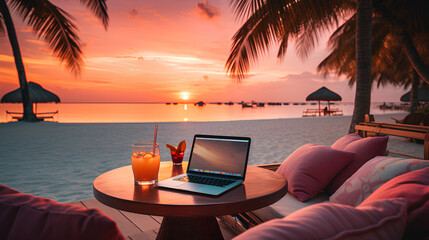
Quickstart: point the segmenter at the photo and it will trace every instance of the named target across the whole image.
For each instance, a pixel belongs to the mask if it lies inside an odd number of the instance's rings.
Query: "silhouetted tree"
[[[23,62],[14,25],[9,9],[9,7],[17,13],[26,23],[32,27],[37,36],[47,42],[54,55],[62,62],[65,62],[66,68],[77,74],[80,72],[83,66],[82,53],[80,40],[77,34],[77,28],[71,20],[71,15],[47,0],[0,0],[0,33],[7,33],[12,48],[19,79],[19,82],[22,95],[23,109],[23,121],[37,121],[36,117],[33,111],[32,102],[30,96]],[[106,0],[79,0],[83,4],[93,12],[96,17],[100,19],[106,30],[108,26],[108,19]]]

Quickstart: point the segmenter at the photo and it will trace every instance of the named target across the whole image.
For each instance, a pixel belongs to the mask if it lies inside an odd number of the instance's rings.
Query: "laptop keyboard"
[[[191,182],[196,183],[209,185],[222,187],[230,184],[235,181],[231,180],[223,179],[221,179],[209,177],[196,176],[190,175],[189,175],[173,180],[187,182]]]

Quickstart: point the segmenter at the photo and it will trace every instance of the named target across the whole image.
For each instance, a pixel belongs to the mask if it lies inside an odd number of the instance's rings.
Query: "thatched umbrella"
[[[37,103],[46,103],[53,102],[57,103],[61,102],[60,98],[55,94],[45,89],[38,84],[33,82],[28,82],[28,84],[30,95],[32,102],[36,104],[36,113],[37,111]],[[18,89],[17,89],[6,94],[1,98],[1,103],[22,103],[22,97],[21,92],[19,87]]]
[[[328,110],[330,110],[330,101],[340,101],[342,100],[341,96],[325,87],[323,87],[321,88],[307,96],[306,101],[318,101],[319,111],[319,117],[320,115],[320,101],[327,101],[328,103]]]
[[[418,90],[418,101],[421,102],[429,102],[429,89],[426,87],[419,87]],[[405,102],[410,102],[411,91],[409,91],[400,98],[400,101]]]

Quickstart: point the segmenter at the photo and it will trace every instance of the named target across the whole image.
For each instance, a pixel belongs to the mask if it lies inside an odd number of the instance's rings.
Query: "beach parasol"
[[[419,87],[418,90],[418,101],[421,102],[429,102],[429,89],[426,87]],[[405,102],[410,102],[411,91],[409,91],[400,98],[400,101]]]
[[[330,110],[330,101],[340,101],[342,100],[341,96],[325,87],[323,87],[321,88],[307,96],[306,101],[318,101],[319,109],[319,117],[320,115],[320,101],[327,101],[328,103],[328,110]]]
[[[28,84],[30,95],[32,102],[36,104],[36,113],[37,111],[37,103],[46,103],[53,102],[57,103],[61,102],[60,98],[55,94],[43,88],[43,87],[36,83],[32,82],[28,82]],[[22,97],[21,92],[19,87],[18,89],[17,89],[6,94],[2,97],[0,102],[3,103],[21,103],[22,101]]]

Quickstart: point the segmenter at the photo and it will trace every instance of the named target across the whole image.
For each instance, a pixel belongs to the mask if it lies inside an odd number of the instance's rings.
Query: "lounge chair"
[[[392,117],[393,121],[394,119],[396,123],[398,123],[412,125],[420,125],[425,115],[426,114],[420,113],[410,113],[403,119],[402,120],[398,119]]]
[[[429,113],[428,113],[423,117],[422,121],[422,125],[425,126],[429,126]]]

